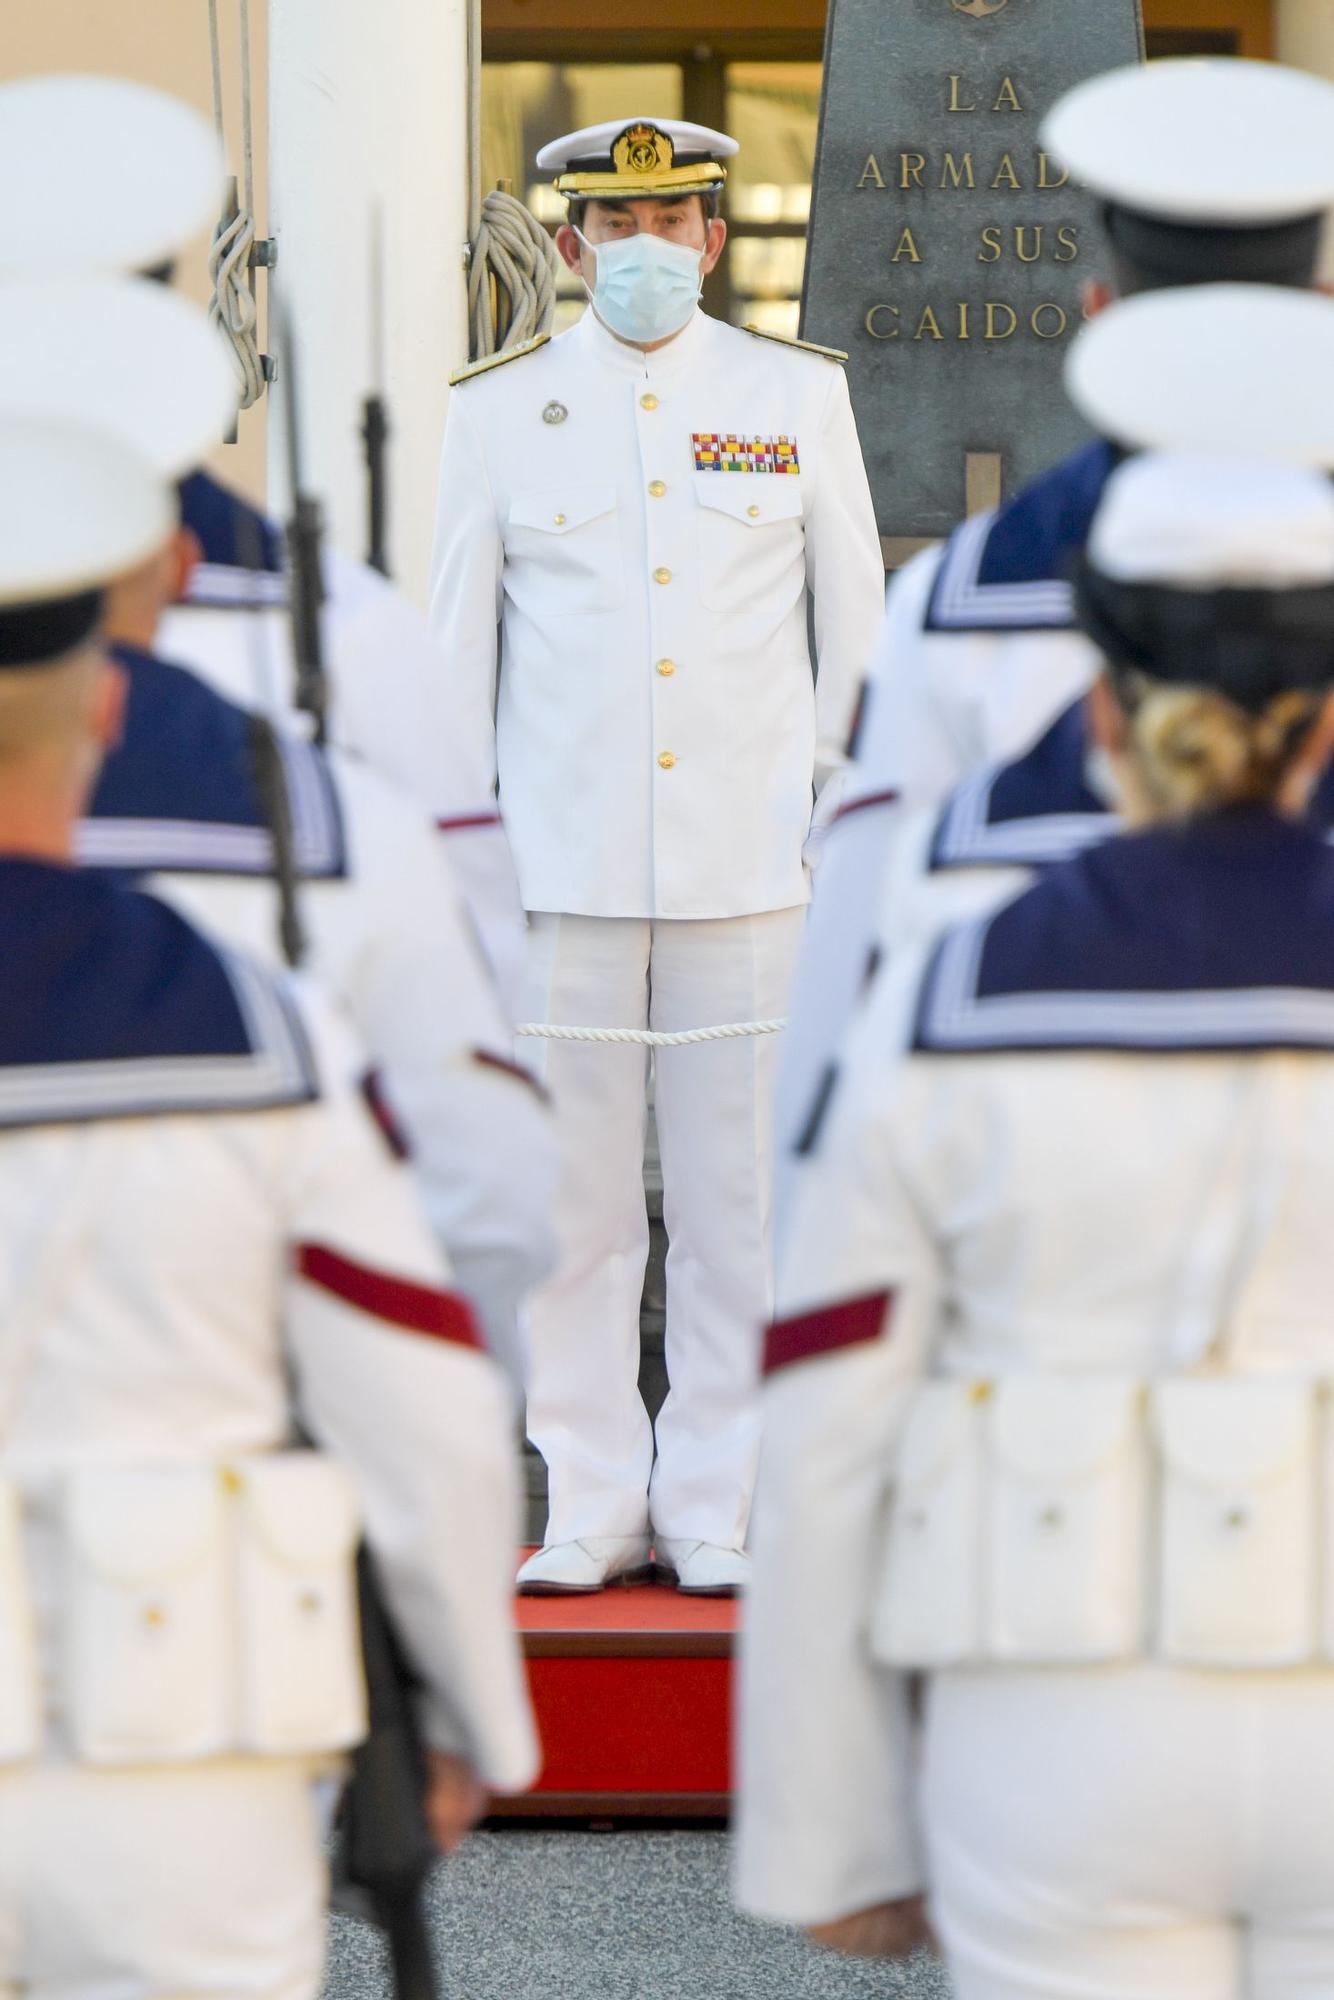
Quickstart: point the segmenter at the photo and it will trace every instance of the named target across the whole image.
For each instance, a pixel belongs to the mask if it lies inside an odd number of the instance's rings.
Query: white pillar
[[[1334,0],[1276,0],[1276,53],[1280,62],[1316,73],[1334,82]],[[1323,274],[1327,280],[1334,279],[1334,229],[1333,225],[1327,230]]]
[[[392,432],[389,449],[391,562],[396,581],[424,602],[448,375],[466,356],[466,285],[461,258],[467,232],[467,0],[269,0],[270,211],[278,248],[277,283],[294,316],[299,353],[305,483],[326,502],[330,539],[353,555],[365,554],[365,487],[360,429],[362,399],[372,388],[371,234],[376,206],[383,216],[386,388]],[[288,491],[280,407],[275,407],[269,441],[271,502],[281,510]]]

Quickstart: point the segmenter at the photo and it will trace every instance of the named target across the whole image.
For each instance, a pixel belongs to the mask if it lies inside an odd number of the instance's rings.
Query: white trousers
[[[35,2000],[302,2000],[314,2000],[322,1985],[327,1881],[309,1766],[295,1762],[236,1762],[164,1769],[89,1769],[57,1764],[0,1773],[0,1995]]]
[[[1334,1672],[1194,1674],[1146,1666],[1088,1672],[1018,1671],[935,1676],[928,1697],[923,1806],[937,1928],[946,1949],[957,2000],[1331,2000],[1334,1984]]]
[[[556,1211],[562,1263],[530,1303],[528,1428],[549,1470],[548,1545],[578,1538],[657,1533],[740,1548],[747,1529],[758,1447],[757,1339],[772,1306],[770,1229],[771,1101],[779,1037],[770,1035],[657,1051],[654,1089],[668,1235],[666,1353],[670,1392],[654,1433],[638,1390],[640,1305],[649,1238],[643,1187],[647,1054],[637,1046],[529,1042],[555,1099],[563,1162]],[[530,921],[524,1018],[562,1024],[679,1030],[783,1016],[805,912],[798,908],[734,919],[649,921],[534,914]]]

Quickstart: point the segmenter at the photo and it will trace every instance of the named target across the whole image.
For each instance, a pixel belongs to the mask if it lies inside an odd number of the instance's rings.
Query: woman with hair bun
[[[926,1901],[960,2000],[1308,2000],[1334,1993],[1334,1329],[1328,1247],[1334,1210],[1334,847],[1303,815],[1334,735],[1334,485],[1304,466],[1165,451],[1126,461],[1107,485],[1078,586],[1081,619],[1106,659],[1090,724],[1130,829],[1049,871],[1019,898],[888,964],[808,1117],[767,1344],[766,1430],[743,1677],[737,1891],[743,1907],[845,1950],[896,1957],[929,1939]]]

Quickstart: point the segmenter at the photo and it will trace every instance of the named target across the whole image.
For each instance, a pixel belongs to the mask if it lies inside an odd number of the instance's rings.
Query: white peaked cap
[[[653,127],[667,135],[678,152],[705,155],[718,159],[732,158],[739,150],[739,142],[719,131],[686,121],[644,115],[625,117],[580,129],[549,142],[537,153],[535,165],[542,170],[563,170],[574,160],[608,154],[615,141],[630,128],[638,126]]]
[[[136,567],[164,543],[176,518],[170,489],[142,457],[116,437],[79,424],[45,418],[0,415],[0,609],[91,590]]]
[[[151,280],[124,277],[16,281],[0,286],[0,416],[19,413],[61,416],[111,431],[148,459],[161,475],[174,480],[194,470],[226,434],[238,407],[234,374],[221,336],[198,308]]]
[[[56,74],[0,84],[0,185],[6,192],[0,208],[0,273],[149,269],[164,262],[218,217],[225,167],[213,127],[191,107],[158,90],[124,79],[94,75]]]
[[[1149,292],[1128,299],[1099,314],[1079,335],[1066,356],[1065,383],[1070,399],[1101,435],[1128,447],[1185,449],[1243,454],[1334,470],[1334,301],[1320,294],[1264,285],[1218,285]]]
[[[1090,79],[1058,100],[1041,127],[1041,142],[1080,181],[1105,198],[1137,212],[1188,225],[1254,227],[1296,220],[1334,206],[1334,84],[1304,72],[1265,62],[1228,58],[1196,58],[1131,65]]]
[[[1250,457],[1166,450],[1131,459],[1117,469],[1107,485],[1090,533],[1087,553],[1094,569],[1118,581],[1210,590],[1225,588],[1300,588],[1334,583],[1334,483],[1315,470]]]

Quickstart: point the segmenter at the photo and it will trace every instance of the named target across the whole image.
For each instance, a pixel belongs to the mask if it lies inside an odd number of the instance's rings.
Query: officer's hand
[[[425,1807],[428,1825],[433,1839],[442,1852],[449,1854],[457,1850],[468,1832],[485,1814],[489,1797],[469,1764],[460,1757],[433,1750],[427,1752],[428,1768]]]
[[[893,1959],[906,1957],[919,1948],[936,1949],[936,1944],[927,1917],[925,1901],[920,1895],[872,1907],[832,1922],[808,1927],[808,1934],[812,1941],[825,1948],[860,1957]]]

